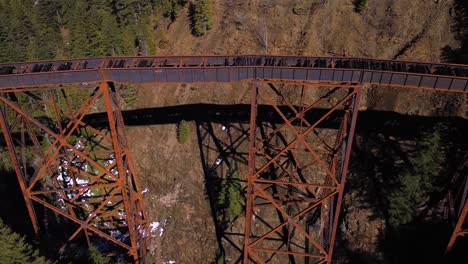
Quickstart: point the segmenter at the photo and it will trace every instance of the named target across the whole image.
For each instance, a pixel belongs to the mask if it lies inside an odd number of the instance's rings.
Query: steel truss
[[[331,262],[348,166],[362,88],[355,84],[331,87],[319,84],[295,85],[294,89],[288,89],[283,82],[272,83],[265,81],[254,81],[251,98],[250,143],[249,152],[249,170],[247,182],[244,252],[243,263],[288,263],[320,263]],[[264,123],[257,120],[257,108],[262,102],[271,105],[283,122],[269,127]],[[317,128],[325,123],[335,124],[337,129],[320,130]],[[310,96],[311,92],[323,91],[321,96]],[[321,114],[311,114],[312,110],[322,110]],[[277,215],[276,220],[267,215]],[[322,89],[312,88],[314,86],[322,86]]]
[[[468,221],[467,217],[468,213],[468,179],[466,175],[467,170],[468,166],[468,155],[465,156],[465,161],[461,170],[460,177],[455,177],[453,184],[455,187],[456,193],[449,192],[449,205],[450,215],[452,219],[456,220],[456,223],[454,229],[447,246],[446,252],[448,253],[453,249],[454,245],[458,238],[468,236]]]
[[[0,125],[35,233],[44,228],[36,215],[37,206],[42,206],[74,224],[75,228],[68,236],[69,241],[80,237],[86,240],[89,246],[107,240],[107,246],[100,249],[110,254],[115,254],[123,249],[136,263],[143,262],[147,247],[148,225],[133,159],[128,144],[117,92],[112,82],[102,82],[96,88],[78,87],[51,87],[4,90],[0,91]],[[274,81],[265,79],[253,81],[251,100],[245,223],[244,230],[243,263],[287,262],[331,263],[346,178],[362,88],[358,83],[317,83]],[[467,194],[468,184],[465,177],[465,189],[453,197],[453,204],[460,204],[454,214],[458,220],[448,246],[448,252],[458,237],[468,235],[466,220],[468,212]],[[108,125],[98,128],[84,122],[84,116],[97,110],[107,113]],[[271,105],[275,111],[272,119],[283,121],[279,123],[270,123],[257,119],[258,107],[262,104]],[[82,95],[83,101],[71,101],[71,91]],[[336,129],[318,129],[324,123],[336,125]],[[315,96],[310,96],[310,87],[315,87]],[[216,147],[223,153],[225,149],[222,145]],[[287,85],[294,85],[294,89],[288,89]]]
[[[147,222],[133,160],[128,144],[116,90],[113,83],[101,82],[97,88],[74,87],[78,89],[59,87],[45,90],[4,93],[0,93],[0,125],[12,159],[13,165],[36,235],[42,227],[36,215],[37,206],[41,205],[66,219],[76,227],[68,236],[68,242],[78,237],[85,238],[89,245],[94,244],[107,254],[115,254],[124,250],[137,264],[140,260],[139,256],[144,257],[146,249]],[[107,113],[108,125],[99,129],[83,122],[84,117],[92,111],[103,111]],[[81,95],[72,98],[72,93]],[[81,102],[75,98],[84,98]],[[106,241],[111,243],[100,243]]]

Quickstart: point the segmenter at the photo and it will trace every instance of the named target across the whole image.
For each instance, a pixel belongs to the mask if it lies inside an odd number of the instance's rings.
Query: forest
[[[0,26],[0,62],[35,60],[118,55],[154,55],[159,45],[164,45],[164,36],[157,44],[153,33],[159,25],[159,21],[165,19],[175,20],[179,12],[185,5],[189,4],[187,0],[65,0],[61,1],[51,0],[0,0],[0,18],[2,22]],[[190,3],[193,35],[201,36],[211,27],[212,5],[211,0],[198,0]]]

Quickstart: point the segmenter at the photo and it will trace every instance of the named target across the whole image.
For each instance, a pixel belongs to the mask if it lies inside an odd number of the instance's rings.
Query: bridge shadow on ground
[[[203,121],[196,120],[197,136],[202,164],[203,169],[205,176],[205,188],[207,192],[215,225],[217,243],[218,243],[217,261],[227,261],[230,263],[242,263],[244,231],[244,218],[243,218],[246,182],[241,178],[247,173],[248,157],[248,151],[249,125],[244,123],[234,122],[223,122],[219,124]]]
[[[361,193],[365,202],[359,206],[373,210],[370,220],[377,218],[387,219],[389,205],[388,196],[397,184],[399,173],[409,166],[409,155],[414,149],[414,145],[425,132],[429,131],[437,124],[444,124],[447,129],[444,142],[447,153],[451,153],[447,160],[444,180],[440,183],[443,189],[430,197],[434,208],[445,199],[448,181],[468,148],[465,137],[468,133],[467,119],[457,117],[433,117],[406,115],[392,112],[368,110],[360,112],[356,129],[356,141],[351,160],[351,174],[356,175],[349,178],[346,194],[351,190]],[[233,105],[193,104],[186,105],[124,111],[123,114],[126,125],[131,126],[178,123],[182,120],[197,122],[197,135],[208,194],[216,227],[219,250],[218,254],[230,259],[232,263],[241,263],[243,241],[243,217],[237,217],[227,224],[220,221],[218,199],[221,191],[220,186],[233,170],[245,175],[247,164],[247,152],[250,111],[250,105],[245,104]],[[343,246],[344,250],[336,250],[336,263],[375,263],[384,260],[389,263],[413,263],[423,259],[427,263],[453,262],[467,257],[461,246],[457,246],[452,254],[444,257],[444,251],[452,228],[442,219],[423,218],[422,216],[411,223],[397,229],[388,227],[380,232],[378,247],[383,257],[378,257],[365,251],[348,246],[349,242],[342,239],[338,241],[337,247]],[[260,105],[258,109],[258,123],[282,123],[283,121],[271,106]],[[320,128],[338,129],[341,113],[337,112],[324,122],[320,124]],[[329,109],[316,109],[309,112],[305,119],[313,120],[326,113]],[[95,114],[87,117],[94,125],[106,119],[105,115]],[[291,114],[289,107],[279,106],[287,114]],[[238,179],[232,179],[239,182],[239,186],[245,189],[245,183]],[[382,156],[373,155],[377,152],[386,154]]]
[[[178,124],[181,120],[222,124],[233,123],[243,123],[248,125],[250,118],[250,105],[246,104],[225,105],[213,104],[190,104],[183,105],[122,111],[122,113],[126,126],[141,126],[165,124]],[[395,112],[387,111],[368,110],[359,112],[357,133],[371,129],[377,130],[381,129],[385,129],[387,133],[396,136],[406,138],[415,138],[421,132],[414,128],[430,127],[437,123],[444,122],[449,123],[456,127],[461,127],[466,124],[467,120],[461,117],[427,116],[420,116],[400,114]],[[272,106],[263,105],[259,105],[257,118],[258,122],[276,123],[281,124],[284,122],[276,112]],[[338,110],[317,127],[335,129],[339,127],[343,113]],[[97,127],[101,124],[104,125],[107,121],[107,115],[104,113],[95,113],[85,117],[84,121]],[[330,109],[311,109],[304,118],[309,120],[322,116]],[[292,114],[291,109],[286,106],[278,106],[285,115]],[[396,125],[389,126],[390,122]]]
[[[447,192],[453,178],[457,175],[466,175],[467,168],[463,166],[468,148],[466,137],[468,133],[468,121],[462,118],[434,117],[422,117],[385,113],[364,113],[359,116],[351,159],[350,172],[347,182],[347,189],[343,209],[349,213],[353,211],[364,214],[370,209],[372,213],[366,217],[360,219],[354,215],[357,219],[365,221],[365,226],[373,226],[380,219],[384,219],[386,223],[379,231],[377,247],[381,254],[370,254],[345,240],[343,233],[348,231],[341,230],[342,234],[337,243],[337,254],[335,258],[342,254],[342,259],[348,259],[339,263],[468,263],[467,240],[460,239],[450,254],[444,254],[449,237],[453,229],[446,214],[447,204]],[[409,171],[414,172],[412,160],[420,150],[419,142],[423,141],[427,135],[431,135],[438,127],[440,132],[440,144],[437,148],[437,153],[442,156],[442,163],[439,174],[434,182],[435,190],[427,193],[427,200],[417,208],[417,213],[411,222],[393,227],[388,223],[391,204],[390,195],[401,188],[399,176]],[[366,242],[353,240],[361,243],[372,242],[365,233],[373,230],[364,228],[365,232],[360,234]],[[353,220],[348,218],[352,225]]]
[[[246,174],[249,125],[250,115],[250,105],[245,104],[231,105],[192,104],[184,105],[123,111],[124,122],[129,126],[141,126],[165,124],[178,124],[181,120],[192,121],[196,123],[201,160],[205,176],[206,189],[215,223],[219,249],[218,256],[232,263],[241,263],[243,240],[243,214],[228,219],[218,216],[227,210],[220,205],[220,194],[232,187],[236,189],[239,197],[244,197],[245,183],[233,171],[242,176]],[[351,191],[357,192],[365,202],[359,203],[359,207],[369,209],[373,212],[368,221],[378,218],[388,219],[388,194],[395,188],[398,173],[409,165],[409,153],[415,149],[411,146],[421,138],[422,132],[430,130],[435,124],[442,123],[447,127],[445,146],[450,154],[447,162],[446,181],[454,173],[453,169],[459,164],[462,155],[468,149],[465,137],[468,133],[467,120],[459,117],[429,117],[398,114],[394,112],[367,110],[359,113],[354,149],[351,158],[350,176],[347,185],[347,194]],[[423,261],[427,263],[464,263],[455,261],[467,258],[466,253],[460,243],[448,259],[442,254],[452,229],[446,222],[422,218],[396,230],[386,227],[379,236],[378,248],[381,253],[372,253],[352,246],[339,232],[335,256],[336,263],[380,263],[414,263]],[[29,224],[20,190],[9,187],[11,196],[1,193],[0,198],[3,202],[0,208],[1,216],[18,231],[29,232],[24,230]],[[258,123],[280,124],[284,121],[276,113],[273,107],[261,105],[258,109]],[[106,124],[107,120],[106,114],[99,113],[89,115],[83,120],[97,128]],[[321,124],[319,128],[332,129],[338,128],[342,112],[338,112]],[[306,119],[313,120],[327,112],[328,108],[308,111]],[[7,173],[8,178],[2,186],[17,186],[16,179],[12,173]],[[443,201],[446,188],[430,198],[434,204]],[[23,207],[16,207],[14,213],[8,213],[12,198]],[[290,109],[284,106],[279,106],[286,115],[292,114]],[[258,217],[257,221],[266,221]],[[379,156],[374,153],[385,153]]]
[[[443,189],[432,195],[430,202],[435,209],[443,202],[446,195],[448,183],[468,148],[465,137],[468,133],[467,119],[457,117],[435,117],[406,115],[392,112],[369,110],[359,113],[354,147],[351,159],[350,176],[347,185],[347,190],[359,193],[364,201],[358,206],[369,209],[373,212],[369,219],[388,219],[389,195],[398,185],[398,174],[411,166],[409,160],[410,153],[414,153],[416,144],[424,134],[431,130],[437,124],[442,124],[447,128],[443,142],[446,153],[450,153],[446,161],[443,179],[439,183]],[[243,217],[237,217],[227,224],[220,221],[218,200],[221,190],[220,186],[234,169],[245,176],[247,163],[247,153],[250,113],[250,105],[245,104],[231,105],[193,104],[185,105],[133,110],[122,112],[127,126],[152,125],[178,123],[183,120],[196,122],[198,140],[207,189],[216,226],[220,255],[234,263],[241,263],[243,241]],[[377,248],[380,253],[372,253],[352,246],[340,235],[336,247],[335,263],[376,263],[384,261],[390,263],[414,263],[422,260],[426,263],[459,263],[458,260],[467,259],[467,255],[460,245],[448,257],[443,254],[452,229],[443,218],[428,216],[432,209],[428,209],[426,213],[408,224],[395,229],[388,226],[380,231]],[[260,105],[258,109],[258,123],[281,124],[283,120],[271,106]],[[342,114],[338,111],[324,122],[318,128],[333,129],[338,128]],[[306,119],[315,120],[326,113],[329,109],[313,109],[307,113]],[[106,116],[102,114],[94,114],[86,118],[95,125],[106,120]],[[285,106],[279,106],[286,115],[292,115],[291,110]],[[241,188],[245,188],[245,183],[237,179]]]

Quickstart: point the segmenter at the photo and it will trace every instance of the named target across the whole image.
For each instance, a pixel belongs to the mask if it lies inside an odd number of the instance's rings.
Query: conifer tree
[[[437,126],[434,132],[423,136],[418,145],[418,153],[410,159],[411,167],[400,176],[400,181],[399,188],[392,192],[389,199],[390,206],[389,213],[389,222],[392,226],[396,227],[400,225],[410,223],[416,214],[417,208],[422,205],[431,193],[440,191],[438,184],[441,165],[445,158],[445,153],[442,144],[441,132],[443,128],[442,126]]]
[[[88,43],[86,23],[87,5],[85,0],[76,0],[71,12],[69,25],[70,31],[70,48],[69,53],[70,57],[85,57],[89,46]]]
[[[195,0],[191,7],[192,31],[195,36],[201,36],[205,34],[212,27],[213,23],[212,18],[213,20],[213,6],[211,0]]]
[[[88,259],[91,264],[107,264],[110,262],[109,258],[100,253],[95,247],[91,247],[89,250],[89,257]]]
[[[34,250],[32,246],[25,242],[25,239],[18,234],[12,231],[8,226],[4,225],[3,221],[0,218],[0,263],[4,263],[27,264],[31,263],[34,264],[47,264],[51,263],[51,262],[40,256],[37,250]]]
[[[157,4],[158,4],[165,17],[169,17],[174,22],[177,16],[177,15],[182,8],[187,2],[187,0],[158,0]]]
[[[101,27],[102,41],[102,55],[108,56],[117,55],[123,55],[122,48],[121,31],[118,26],[117,22],[114,16],[110,12],[102,11],[100,14]]]

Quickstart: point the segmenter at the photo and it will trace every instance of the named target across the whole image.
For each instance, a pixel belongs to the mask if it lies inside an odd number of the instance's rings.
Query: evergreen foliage
[[[175,18],[177,14],[187,2],[186,0],[71,0],[64,1],[48,0],[33,1],[29,0],[0,0],[0,18],[2,22],[0,26],[0,62],[20,61],[72,57],[124,55],[155,55],[157,43],[154,32],[158,22],[158,13]]]
[[[125,85],[123,84],[119,86],[120,90],[120,94],[122,98],[122,100],[126,107],[127,106],[134,106],[136,102],[137,98],[137,88],[133,85]]]
[[[165,17],[169,17],[174,22],[177,17],[177,15],[182,8],[187,2],[187,0],[158,0],[157,3],[159,4],[160,8],[163,13]]]
[[[18,234],[12,231],[8,226],[4,225],[3,221],[0,218],[0,263],[4,263],[27,264],[31,263],[34,264],[50,264],[51,262],[47,260],[43,257],[39,256],[38,250],[34,250],[32,246],[25,241],[25,239]]]
[[[192,33],[196,36],[201,36],[205,34],[208,30],[212,28],[213,24],[213,5],[211,0],[195,0],[191,5],[191,12]]]
[[[11,61],[38,59],[48,59],[61,56],[59,49],[62,45],[62,36],[60,32],[60,22],[63,16],[62,12],[63,8],[62,2],[49,0],[38,1],[18,0],[0,0],[0,17],[2,21],[0,25],[0,61],[4,62]]]
[[[368,5],[368,0],[355,0],[354,3],[354,8],[355,12],[360,13],[361,13],[365,10],[367,9]]]
[[[178,125],[177,132],[177,137],[178,141],[180,144],[184,144],[188,141],[189,133],[189,124],[187,121],[183,120],[182,119]]]
[[[418,152],[414,157],[410,158],[411,167],[399,177],[399,188],[391,193],[389,200],[390,204],[389,215],[389,223],[394,227],[405,224],[410,223],[417,213],[417,209],[423,205],[427,200],[430,194],[434,192],[441,191],[436,183],[439,181],[441,168],[445,158],[445,153],[442,147],[441,133],[444,127],[438,126],[434,132],[426,135],[419,141]]]
[[[12,164],[10,155],[8,149],[4,147],[0,147],[0,171],[6,171],[13,170],[13,166]],[[3,137],[3,136],[0,132],[0,136]]]
[[[88,261],[89,259],[90,264],[106,264],[110,263],[110,259],[102,254],[103,253],[100,253],[98,249],[94,247],[90,247],[89,252],[89,256]]]
[[[243,212],[243,205],[241,201],[243,200],[242,194],[242,190],[240,184],[240,175],[236,169],[231,168],[226,178],[222,179],[217,203],[218,203],[217,207],[219,208],[218,220],[222,223],[224,227],[230,226],[237,216]]]

